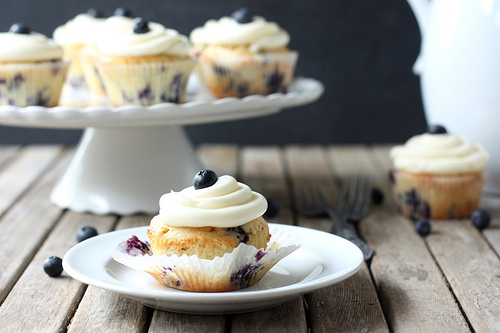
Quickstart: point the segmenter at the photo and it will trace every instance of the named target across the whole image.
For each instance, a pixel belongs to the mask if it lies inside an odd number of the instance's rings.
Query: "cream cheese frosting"
[[[151,227],[160,227],[166,224],[178,227],[205,227],[207,226],[225,228],[236,227],[244,224],[263,215],[267,208],[267,200],[260,194],[251,190],[247,185],[236,181],[233,177],[225,175],[219,177],[215,184],[209,187],[198,189],[194,189],[194,187],[189,187],[179,192],[172,192],[163,195],[160,199],[160,213],[151,220]]]
[[[149,31],[145,33],[134,33],[133,26],[123,29],[117,29],[112,33],[108,33],[103,39],[99,41],[98,46],[99,51],[104,54],[114,56],[147,56],[165,54],[175,56],[180,56],[184,57],[189,55],[189,42],[186,36],[180,34],[175,30],[169,29],[158,23],[148,22]]]
[[[58,60],[62,58],[63,52],[63,48],[51,39],[40,33],[32,32],[29,34],[22,34],[10,32],[3,33],[0,33],[0,45],[3,45],[0,49],[0,61],[5,62],[39,61],[44,61],[57,59]]]
[[[191,41],[196,45],[213,44],[228,46],[249,45],[250,52],[258,52],[262,50],[270,50],[288,46],[290,39],[289,34],[275,23],[266,21],[264,18],[256,16],[251,23],[240,23],[230,17],[223,17],[218,20],[210,20],[206,22],[204,26],[196,28],[191,32],[190,37]]]
[[[97,18],[85,13],[79,14],[78,15],[64,24],[56,28],[53,33],[53,38],[57,43],[65,45],[68,44],[95,44],[101,37],[103,30],[102,25],[106,19],[102,18]]]
[[[489,155],[480,145],[472,143],[470,140],[451,133],[441,134],[433,134],[425,133],[411,138],[403,145],[393,147],[390,152],[394,167],[398,170],[403,170],[414,173],[447,174],[452,174],[476,172],[483,171],[489,159]]]

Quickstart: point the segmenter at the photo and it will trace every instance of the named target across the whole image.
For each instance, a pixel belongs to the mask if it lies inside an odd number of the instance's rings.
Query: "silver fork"
[[[373,251],[364,241],[360,239],[355,230],[347,221],[358,221],[368,214],[371,198],[371,183],[369,177],[352,176],[343,181],[340,193],[335,207],[329,204],[322,190],[317,187],[313,188],[303,189],[296,197],[295,203],[298,211],[303,215],[308,216],[316,216],[326,213],[335,222],[329,232],[340,236],[352,242],[360,248],[366,261],[373,256]]]

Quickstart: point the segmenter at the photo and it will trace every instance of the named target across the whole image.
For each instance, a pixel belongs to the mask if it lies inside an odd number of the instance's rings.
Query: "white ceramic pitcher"
[[[416,75],[420,75],[422,94],[425,114],[428,124],[442,124],[451,132],[463,135],[483,145],[492,157],[486,170],[487,176],[485,191],[500,194],[500,0],[407,0],[416,17],[422,37],[421,51],[413,69]]]

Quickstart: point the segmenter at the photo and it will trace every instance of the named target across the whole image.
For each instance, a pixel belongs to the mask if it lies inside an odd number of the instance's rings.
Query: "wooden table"
[[[229,145],[203,145],[197,149],[202,162],[219,174],[231,174],[266,196],[278,200],[281,210],[268,222],[290,224],[327,231],[331,222],[325,218],[305,218],[296,214],[293,207],[292,188],[303,182],[318,182],[331,186],[333,193],[338,186],[339,178],[353,172],[372,175],[375,185],[386,194],[383,205],[372,207],[371,214],[358,224],[359,233],[377,253],[355,275],[340,283],[302,296],[276,307],[256,312],[232,315],[208,316],[177,314],[151,309],[116,294],[83,284],[65,274],[57,278],[49,278],[42,269],[43,261],[52,254],[63,257],[66,251],[76,244],[76,231],[83,225],[94,225],[101,234],[112,230],[147,225],[151,217],[142,215],[125,216],[81,214],[60,209],[49,201],[49,194],[75,152],[72,147],[50,146],[0,146],[0,332],[146,332],[168,331],[185,332],[326,332],[492,332],[500,329],[500,197],[483,196],[481,206],[489,210],[493,217],[491,226],[480,233],[468,220],[432,221],[432,233],[424,239],[414,231],[413,222],[397,214],[386,177],[389,167],[388,146],[326,146],[240,147]]]

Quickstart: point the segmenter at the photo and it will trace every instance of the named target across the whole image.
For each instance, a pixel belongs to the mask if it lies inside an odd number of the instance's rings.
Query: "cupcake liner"
[[[484,176],[482,172],[456,175],[440,175],[414,174],[402,171],[391,171],[391,182],[393,191],[397,204],[399,212],[405,216],[414,219],[426,218],[437,219],[450,219],[467,218],[478,207],[484,182]]]
[[[91,94],[94,94],[98,96],[101,96],[106,94],[105,88],[102,80],[97,70],[96,63],[98,55],[96,47],[88,46],[83,49],[80,54],[80,58],[82,70],[86,84]]]
[[[83,44],[68,44],[66,45],[62,45],[64,53],[64,58],[66,61],[70,61],[71,64],[67,73],[65,82],[65,86],[69,89],[79,91],[86,91],[88,88],[85,79],[80,57],[80,53],[84,46]]]
[[[145,271],[150,274],[158,281],[166,286],[185,291],[206,292],[219,292],[237,290],[251,286],[258,282],[276,263],[300,247],[300,241],[288,233],[274,229],[267,249],[259,249],[242,243],[237,248],[221,257],[217,257],[211,260],[205,259],[199,259],[196,255],[190,256],[185,255],[179,256],[159,256],[152,253],[149,243],[140,241],[137,237],[133,236],[119,244],[113,254],[114,260],[134,269]]]
[[[53,107],[57,105],[61,94],[62,89],[70,63],[65,61],[53,61],[49,62],[27,63],[20,63],[4,64],[0,65],[0,104],[7,105],[15,105],[21,107],[32,105],[36,105],[49,107]]]
[[[289,52],[235,55],[213,56],[205,54],[202,51],[199,55],[199,61],[197,71],[200,78],[200,82],[209,89],[210,93],[216,98],[233,97],[242,97],[255,94],[267,95],[274,93],[286,93],[294,75],[295,66],[298,58],[298,53],[294,51]]]
[[[131,63],[125,64],[97,64],[98,72],[102,79],[107,93],[111,103],[116,106],[127,105],[150,105],[169,102],[176,103],[183,103],[185,100],[187,83],[190,75],[197,61],[193,60],[186,61],[162,62],[158,62],[135,64]]]

